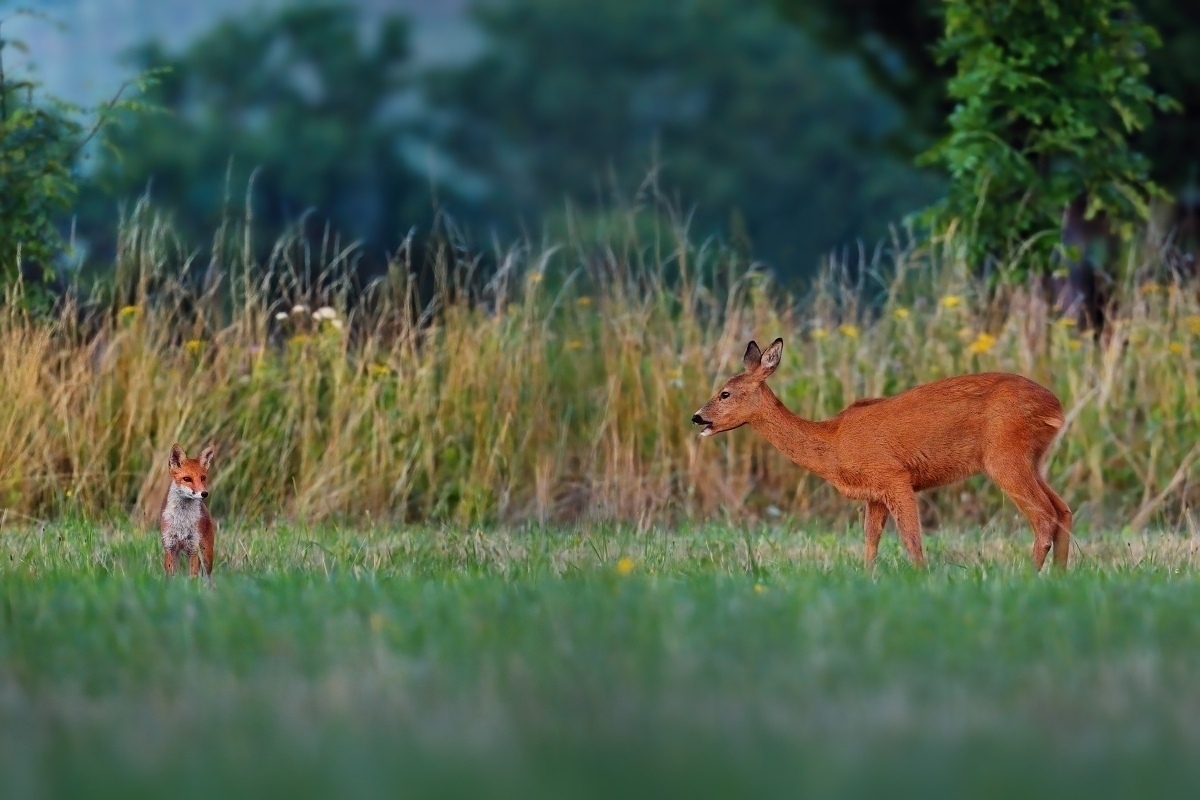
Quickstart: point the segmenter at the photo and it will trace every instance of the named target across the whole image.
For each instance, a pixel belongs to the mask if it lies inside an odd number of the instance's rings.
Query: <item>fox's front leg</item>
[[[163,564],[166,576],[170,577],[174,575],[176,570],[176,556],[174,551],[169,549],[164,549]]]
[[[196,577],[199,575],[200,567],[200,554],[196,551],[192,551],[188,557],[188,573],[189,577]]]

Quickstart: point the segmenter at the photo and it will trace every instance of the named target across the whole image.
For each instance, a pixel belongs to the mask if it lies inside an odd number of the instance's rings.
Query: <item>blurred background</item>
[[[32,65],[47,94],[86,107],[105,103],[126,80],[149,73],[160,79],[143,97],[159,110],[123,114],[81,153],[82,184],[69,221],[78,260],[111,264],[121,212],[141,197],[169,215],[186,249],[204,245],[228,214],[243,215],[249,197],[258,245],[267,250],[289,226],[362,243],[365,259],[385,260],[410,232],[428,230],[440,212],[477,242],[545,235],[603,233],[613,210],[653,189],[692,213],[690,229],[697,241],[715,235],[793,280],[813,273],[825,253],[874,247],[907,217],[941,196],[944,178],[914,168],[914,157],[944,133],[948,111],[944,69],[931,52],[942,30],[937,0],[605,0],[335,0],[329,1],[33,0],[36,16],[9,16],[3,32],[28,48],[7,53],[10,72]],[[1200,85],[1200,13],[1166,0],[1141,0],[1137,6],[1165,40],[1151,55],[1151,84],[1180,101],[1185,111],[1153,124],[1135,144],[1152,159],[1154,177],[1177,198],[1179,215],[1195,213],[1198,171],[1195,96]]]
[[[913,168],[913,155],[930,144],[944,115],[938,105],[944,92],[925,51],[940,31],[931,3],[844,3],[720,0],[647,3],[640,0],[347,0],[343,2],[132,0],[33,0],[42,17],[14,17],[5,23],[5,35],[25,41],[27,53],[9,52],[10,70],[32,64],[47,93],[86,107],[104,103],[131,77],[166,67],[145,98],[161,110],[123,114],[82,153],[84,180],[70,221],[79,253],[95,264],[111,263],[120,213],[142,196],[169,216],[186,247],[204,247],[227,213],[240,217],[250,197],[258,242],[265,248],[298,221],[314,236],[329,231],[363,244],[366,258],[382,258],[411,232],[429,229],[440,211],[477,242],[557,234],[569,225],[577,237],[602,232],[613,211],[654,189],[692,213],[691,232],[699,240],[716,235],[791,278],[807,275],[831,249],[874,246],[897,223],[938,196],[941,179]]]

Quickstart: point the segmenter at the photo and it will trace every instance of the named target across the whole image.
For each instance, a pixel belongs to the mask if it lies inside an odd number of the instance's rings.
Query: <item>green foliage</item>
[[[4,71],[6,49],[25,50],[22,42],[1,38],[4,20],[0,19],[0,285],[9,286],[20,275],[19,264],[34,265],[44,274],[35,277],[50,277],[63,242],[55,224],[61,214],[69,208],[76,192],[71,166],[83,130],[76,118],[77,109],[57,99],[43,96],[37,81],[27,74],[13,79]]]
[[[476,18],[486,37],[483,55],[465,66],[446,69],[431,77],[428,95],[445,123],[438,131],[456,163],[479,178],[495,216],[545,219],[570,198],[581,213],[603,215],[613,186],[630,195],[652,171],[660,189],[697,205],[696,229],[705,235],[717,229],[788,275],[811,273],[823,251],[863,236],[869,241],[886,234],[885,224],[935,196],[933,181],[879,153],[879,145],[901,124],[897,109],[874,92],[856,64],[823,56],[802,32],[781,23],[768,6],[727,0],[670,3],[618,0],[598,4],[584,0],[514,0],[478,6]]]
[[[288,7],[271,15],[253,15],[226,20],[176,54],[156,44],[144,44],[128,56],[139,69],[166,69],[169,73],[151,96],[168,114],[140,117],[110,130],[105,138],[119,157],[105,161],[88,188],[80,228],[100,252],[113,250],[117,202],[148,192],[155,207],[168,210],[189,248],[207,243],[227,216],[242,217],[244,191],[252,192],[253,233],[259,249],[272,247],[282,232],[311,210],[316,238],[328,222],[335,232],[377,248],[395,247],[413,225],[431,215],[425,183],[408,164],[405,149],[413,139],[412,126],[402,107],[408,85],[409,29],[402,17],[388,16],[366,37],[355,8],[338,4],[319,3]]]
[[[78,175],[75,161],[93,137],[122,112],[146,110],[141,102],[123,97],[129,88],[146,89],[157,76],[150,71],[121,86],[113,100],[95,108],[84,108],[45,94],[39,82],[28,71],[15,78],[4,72],[5,49],[26,52],[23,42],[0,38],[0,286],[9,286],[20,277],[29,281],[25,289],[26,298],[36,301],[43,299],[42,284],[52,279],[64,246],[59,226],[76,199]]]
[[[952,178],[948,198],[936,209],[944,224],[959,224],[967,228],[974,261],[995,263],[1029,240],[1033,255],[1044,257],[1052,250],[1064,206],[1081,195],[1087,198],[1087,217],[1103,213],[1111,225],[1126,225],[1147,217],[1149,200],[1162,192],[1148,178],[1148,160],[1129,146],[1129,137],[1148,126],[1154,110],[1171,108],[1171,102],[1148,86],[1145,50],[1159,44],[1154,30],[1140,21],[1131,3],[1125,0],[951,0],[945,5],[946,31],[938,57],[958,64],[948,91],[957,104],[950,118],[951,133],[922,157],[922,163],[946,168]],[[1017,271],[1027,270],[1028,261],[1021,261]]]

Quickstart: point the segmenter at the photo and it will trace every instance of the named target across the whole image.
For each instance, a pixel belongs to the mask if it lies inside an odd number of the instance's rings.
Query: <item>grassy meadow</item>
[[[1200,781],[1200,529],[1200,299],[1193,288],[1161,280],[1153,252],[1132,253],[1108,336],[1078,331],[1021,282],[999,291],[973,276],[957,240],[883,247],[854,271],[835,260],[803,294],[790,294],[732,250],[690,240],[684,225],[662,214],[617,225],[609,237],[496,250],[492,275],[448,237],[422,265],[402,249],[386,275],[362,286],[350,278],[351,255],[282,241],[263,264],[232,228],[205,254],[180,252],[167,226],[139,210],[124,228],[114,282],[37,315],[12,291],[0,309],[0,797],[108,797],[679,796],[1122,796],[1177,792]],[[923,508],[929,572],[910,570],[890,527],[876,572],[861,567],[860,508],[796,469],[745,430],[701,442],[687,421],[719,382],[738,368],[747,339],[787,342],[772,388],[799,414],[824,418],[851,402],[956,372],[1017,370],[1052,387],[1067,408],[1067,426],[1049,461],[1049,480],[1076,512],[1071,569],[1034,574],[1027,561],[1032,536],[1013,506],[980,479],[933,494]],[[144,522],[160,501],[171,442],[195,451],[215,442],[211,506],[220,523],[215,588],[161,578],[157,539]]]
[[[1027,563],[1028,532],[970,528],[929,537],[930,570],[911,571],[894,534],[887,536],[875,575],[861,569],[859,532],[814,528],[793,521],[775,525],[650,527],[591,525],[494,529],[454,526],[376,527],[224,525],[215,585],[160,578],[154,534],[136,527],[75,522],[6,531],[0,537],[0,796],[14,800],[39,797],[298,797],[493,796],[549,797],[688,796],[1110,797],[1180,795],[1200,779],[1200,683],[1200,537],[1166,533],[1089,536],[1070,572],[1033,574]]]

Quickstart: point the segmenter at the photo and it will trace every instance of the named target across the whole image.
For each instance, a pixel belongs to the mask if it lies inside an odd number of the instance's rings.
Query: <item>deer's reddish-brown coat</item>
[[[744,359],[745,371],[729,379],[693,418],[705,436],[748,425],[798,465],[824,478],[846,497],[865,501],[865,562],[874,562],[883,526],[891,515],[914,564],[924,565],[916,492],[953,483],[982,472],[989,475],[1031,522],[1035,535],[1032,557],[1039,570],[1052,548],[1056,565],[1066,566],[1069,550],[1071,511],[1041,476],[1046,451],[1065,422],[1061,403],[1047,388],[1019,375],[1000,373],[963,375],[930,382],[889,397],[860,400],[827,421],[808,421],[789,411],[764,382],[777,368],[784,344],[778,339],[764,354],[751,341]]]

